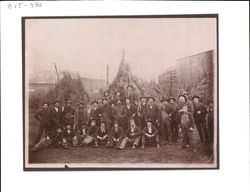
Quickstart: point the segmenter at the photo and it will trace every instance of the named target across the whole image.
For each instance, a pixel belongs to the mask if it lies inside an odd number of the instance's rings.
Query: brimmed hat
[[[117,98],[116,103],[119,101],[121,101],[121,104],[123,102],[122,99],[118,99]]]
[[[123,99],[126,100],[124,101],[129,100],[131,101],[132,100],[128,97],[127,97]]]
[[[165,98],[163,98],[160,102],[168,101],[166,102],[170,101],[169,100]]]
[[[140,100],[144,98],[147,99],[147,97],[146,96],[142,96],[138,98],[140,99]]]
[[[129,120],[129,124],[131,122],[135,122],[135,119],[134,118],[130,118]]]
[[[93,118],[92,119],[91,117],[90,122],[94,121],[97,122],[97,119]]]
[[[99,103],[95,100],[90,103],[93,104],[95,103],[97,104]]]
[[[192,97],[192,101],[194,98],[200,99],[200,97],[196,95]]]
[[[80,100],[79,105],[83,104],[84,105],[85,104],[82,100],[81,102]]]
[[[184,95],[188,94],[187,95],[191,94],[187,91],[185,91],[181,94]]]
[[[108,101],[108,97],[107,99],[106,97],[101,100],[103,101],[105,100]]]
[[[127,85],[126,89],[127,88],[129,87],[133,88],[133,86],[131,85]]]
[[[117,92],[122,93],[120,92],[122,91],[119,90],[115,91],[115,94],[117,94]]]
[[[46,104],[49,106],[49,103],[46,101],[44,102],[42,102],[42,107],[45,103]]]
[[[150,122],[153,123],[153,120],[151,119],[147,119],[146,122]]]
[[[179,94],[178,99],[181,97],[184,97],[186,102],[187,102],[187,99],[185,95],[180,95]]]
[[[173,97],[169,97],[171,98],[168,98],[168,101],[172,100],[176,101],[177,100]]]
[[[151,97],[152,98],[154,102],[155,100],[155,98],[151,96],[150,95],[147,99],[148,101]]]
[[[55,100],[54,103],[54,104],[59,103],[60,105],[60,101],[59,100]]]
[[[72,103],[73,102],[69,100],[65,102],[67,103],[66,104],[70,103],[71,105]]]

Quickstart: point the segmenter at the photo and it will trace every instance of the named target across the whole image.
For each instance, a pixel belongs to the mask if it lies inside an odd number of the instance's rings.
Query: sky
[[[79,18],[77,19],[28,19],[25,23],[25,55],[26,67],[30,73],[36,74],[45,71],[54,70],[53,63],[56,63],[59,70],[78,71],[82,77],[101,79],[106,79],[106,69],[109,64],[109,78],[111,82],[116,75],[122,56],[122,49],[125,53],[125,61],[129,63],[133,74],[145,80],[157,80],[159,75],[163,73],[170,67],[176,65],[176,60],[188,56],[200,53],[209,50],[216,49],[216,22],[215,18],[121,18],[106,18],[96,19]]]

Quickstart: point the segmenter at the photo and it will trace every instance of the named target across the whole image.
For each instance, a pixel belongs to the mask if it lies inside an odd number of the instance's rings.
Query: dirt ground
[[[65,164],[72,163],[156,163],[173,164],[171,163],[181,164],[185,163],[192,164],[201,164],[206,163],[209,158],[208,149],[203,143],[199,143],[197,131],[195,129],[194,133],[195,145],[197,149],[197,152],[194,152],[190,149],[180,149],[180,144],[167,145],[163,145],[158,149],[154,146],[146,146],[145,149],[138,148],[134,150],[129,146],[122,150],[112,148],[108,149],[102,146],[97,147],[99,148],[87,147],[82,148],[80,147],[69,147],[68,149],[58,148],[48,148],[40,150],[36,152],[29,152],[29,164],[38,163],[61,163]],[[30,116],[29,128],[29,141],[32,142],[37,132],[38,127],[39,123]],[[211,160],[209,163],[213,163]]]

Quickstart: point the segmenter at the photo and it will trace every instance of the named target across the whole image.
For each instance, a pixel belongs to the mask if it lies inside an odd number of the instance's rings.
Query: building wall
[[[214,85],[213,78],[214,72],[215,60],[214,56],[215,54],[214,50],[210,50],[205,52],[183,58],[176,60],[176,67],[168,70],[166,72],[159,76],[159,80],[158,82],[161,89],[163,95],[167,97],[171,96],[176,97],[184,91],[189,91],[193,95],[199,95],[203,100],[206,103],[213,101],[213,91]]]

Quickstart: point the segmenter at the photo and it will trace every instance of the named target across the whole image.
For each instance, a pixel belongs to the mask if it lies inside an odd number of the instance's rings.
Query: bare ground
[[[200,164],[207,163],[209,156],[208,151],[208,147],[198,141],[198,135],[195,129],[194,135],[197,152],[193,152],[191,149],[180,149],[180,144],[166,145],[161,146],[158,150],[155,146],[149,146],[144,149],[139,148],[132,150],[130,146],[123,150],[113,149],[114,148],[108,149],[101,146],[97,148],[89,147],[83,147],[85,148],[77,147],[69,147],[68,149],[58,148],[48,148],[40,150],[36,152],[29,152],[29,164],[38,163],[61,163],[65,164],[72,163],[146,163],[173,164],[171,163],[181,164],[185,163],[190,164]],[[37,132],[38,127],[38,123],[30,116],[29,131],[29,138],[31,142],[35,136]],[[211,161],[208,163],[212,163]]]

